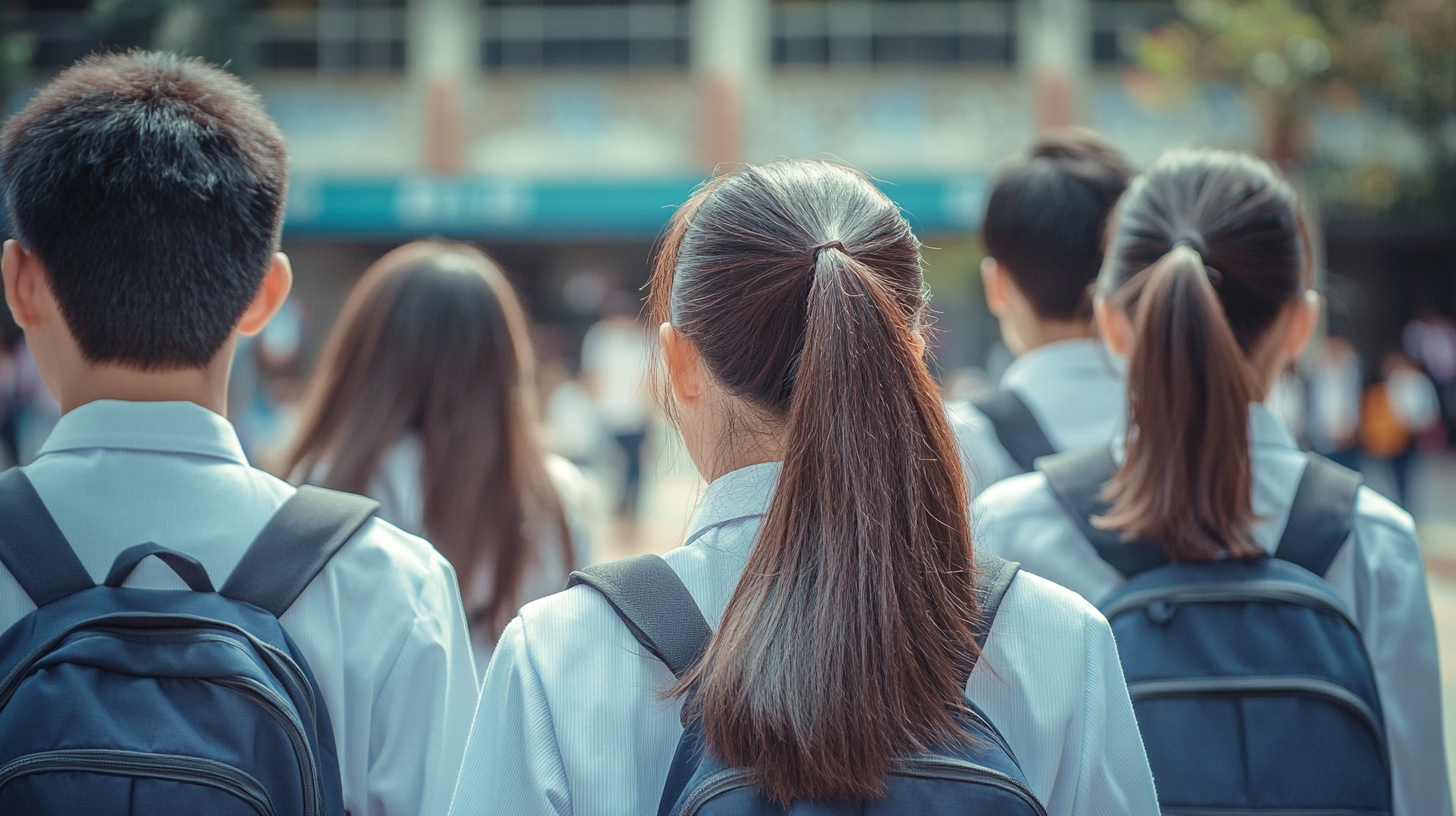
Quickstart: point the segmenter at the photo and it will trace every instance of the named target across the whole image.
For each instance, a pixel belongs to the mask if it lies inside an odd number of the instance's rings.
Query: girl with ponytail
[[[1043,460],[1038,471],[997,485],[978,498],[975,509],[983,546],[1100,604],[1136,573],[1138,559],[1178,562],[1263,558],[1274,553],[1286,531],[1308,458],[1262,401],[1277,377],[1297,361],[1319,320],[1319,298],[1309,289],[1311,253],[1293,190],[1268,164],[1247,155],[1213,151],[1172,151],[1130,185],[1109,225],[1107,252],[1095,294],[1096,321],[1110,348],[1128,362],[1127,430],[1113,449],[1111,475],[1097,497],[1101,512],[1077,519],[1055,479],[1060,462]],[[1436,642],[1423,568],[1410,516],[1366,487],[1355,491],[1353,531],[1322,574],[1353,613],[1374,673],[1384,718],[1396,814],[1451,814],[1441,727]],[[1107,548],[1107,534],[1122,551]]]
[[[827,162],[783,161],[744,168],[706,183],[675,215],[655,265],[648,308],[660,326],[666,406],[707,485],[683,546],[664,556],[713,631],[709,644],[680,680],[640,645],[603,596],[582,585],[526,606],[503,633],[489,670],[453,809],[458,814],[642,814],[656,812],[685,720],[700,722],[708,751],[749,774],[762,796],[780,804],[806,799],[867,803],[884,792],[892,760],[963,737],[955,714],[969,698],[999,727],[1020,762],[1029,787],[1049,813],[1156,814],[1151,780],[1106,621],[1074,595],[1032,575],[1013,579],[982,651],[976,648],[980,610],[965,477],[924,355],[926,298],[917,240],[895,205],[859,173]]]

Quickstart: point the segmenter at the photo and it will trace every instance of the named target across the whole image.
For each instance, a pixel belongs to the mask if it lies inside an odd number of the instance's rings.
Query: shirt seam
[[[529,635],[525,616],[517,614],[521,624],[521,635],[526,665],[529,669],[535,685],[541,692],[548,726],[552,735],[552,752],[565,784],[565,799],[568,809],[562,816],[571,816],[574,812],[574,800],[572,794],[570,778],[566,771],[566,765],[560,749],[561,735],[557,728],[553,710],[533,654],[533,640]]]

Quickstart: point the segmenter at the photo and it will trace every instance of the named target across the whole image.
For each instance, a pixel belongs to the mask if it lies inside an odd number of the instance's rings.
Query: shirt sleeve
[[[469,732],[468,713],[475,707],[477,686],[471,643],[453,570],[445,566],[424,590],[419,609],[401,648],[375,697],[371,718],[367,813],[371,816],[439,816],[447,810]]]
[[[1079,756],[1080,766],[1071,814],[1127,814],[1131,816],[1157,816],[1159,808],[1151,772],[1133,710],[1113,636],[1108,623],[1099,616],[1088,616],[1085,628],[1085,700]]]
[[[555,816],[572,812],[565,768],[557,742],[550,709],[540,678],[530,658],[522,622],[519,616],[507,626],[498,642],[485,681],[451,809],[450,816],[491,816],[508,813],[518,816]]]
[[[1436,634],[1422,557],[1413,531],[1401,531],[1384,524],[1364,524],[1356,534],[1368,538],[1358,548],[1347,546],[1330,570],[1334,573],[1341,558],[1360,556],[1366,567],[1355,575],[1361,631],[1370,656],[1381,701],[1392,768],[1395,816],[1451,816],[1452,804],[1442,729],[1443,717]]]

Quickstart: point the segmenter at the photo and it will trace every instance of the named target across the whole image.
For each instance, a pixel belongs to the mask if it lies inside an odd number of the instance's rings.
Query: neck
[[[1093,325],[1089,322],[1077,321],[1056,321],[1038,320],[1023,327],[1017,332],[1020,348],[1016,353],[1023,354],[1051,344],[1070,340],[1089,339],[1096,336]]]
[[[109,364],[81,366],[60,382],[55,395],[63,413],[97,400],[116,400],[142,402],[180,401],[194,403],[225,417],[227,409],[227,395],[232,349],[230,344],[206,367],[152,371],[145,371]]]

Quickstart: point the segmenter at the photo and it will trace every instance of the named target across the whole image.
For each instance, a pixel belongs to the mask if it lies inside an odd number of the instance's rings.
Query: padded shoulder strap
[[[571,574],[567,587],[586,585],[603,595],[640,644],[664,663],[679,678],[692,668],[708,644],[713,632],[681,580],[662,557],[648,554],[590,566]]]
[[[379,507],[378,503],[365,497],[304,485],[277,511],[246,552],[220,591],[221,595],[257,606],[280,618],[339,549],[363,526]]]
[[[1096,549],[1100,557],[1127,578],[1169,562],[1165,552],[1155,541],[1123,541],[1118,533],[1093,527],[1092,518],[1106,513],[1111,505],[1100,497],[1103,487],[1115,474],[1117,466],[1109,445],[1044,458],[1037,463],[1037,468],[1045,475],[1054,494],[1082,533]]]
[[[1296,493],[1285,529],[1275,553],[1275,557],[1294,563],[1317,575],[1323,576],[1352,531],[1357,494],[1362,482],[1361,474],[1311,452]]]
[[[30,481],[17,466],[0,474],[0,560],[38,608],[80,591],[95,587],[94,582],[64,537]]]
[[[988,553],[979,553],[976,557],[976,562],[981,571],[975,590],[980,607],[980,623],[975,639],[979,651],[984,649],[1000,605],[1020,568],[1019,563],[1010,561]]]
[[[1034,469],[1036,460],[1041,457],[1057,454],[1041,426],[1024,401],[1012,390],[999,390],[971,403],[991,421],[1000,444],[1025,473]]]

